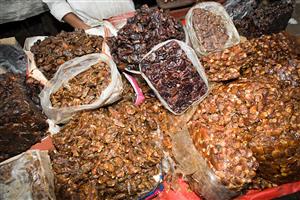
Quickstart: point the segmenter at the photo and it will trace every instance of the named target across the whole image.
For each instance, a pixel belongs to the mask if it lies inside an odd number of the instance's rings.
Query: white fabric
[[[101,21],[110,17],[134,11],[134,4],[132,0],[43,0],[48,6],[50,10],[52,15],[60,21],[62,21],[62,18],[67,14],[71,12],[75,14],[88,25],[93,26],[99,25],[99,21]]]

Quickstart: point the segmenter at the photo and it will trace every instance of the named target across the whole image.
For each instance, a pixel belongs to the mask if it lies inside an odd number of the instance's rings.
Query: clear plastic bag
[[[200,3],[191,8],[188,12],[185,18],[186,20],[187,31],[189,35],[191,43],[196,52],[199,56],[203,55],[207,55],[208,53],[216,51],[220,51],[235,45],[239,43],[240,41],[240,37],[231,19],[221,4],[214,2],[203,2],[205,3]],[[222,47],[214,48],[211,49],[203,45],[203,41],[201,41],[197,35],[194,27],[193,20],[194,10],[197,9],[202,9],[210,12],[216,16],[221,18],[226,30],[226,34],[228,37],[225,43]]]
[[[169,106],[165,99],[163,99],[161,95],[151,82],[147,76],[142,72],[142,66],[140,63],[139,67],[139,71],[135,73],[137,73],[141,74],[144,79],[145,79],[147,83],[154,92],[158,98],[164,106],[166,108],[171,112],[174,114],[179,115],[183,114],[190,107],[199,103],[208,95],[209,91],[209,87],[208,80],[203,67],[198,59],[198,58],[194,50],[185,43],[184,42],[172,39],[161,43],[152,48],[142,59],[141,62],[150,55],[161,47],[171,42],[175,42],[179,44],[180,47],[184,52],[187,56],[187,57],[192,63],[194,67],[195,67],[201,78],[204,82],[207,88],[206,92],[201,98],[194,102],[187,108],[183,111],[179,113],[178,113],[171,109],[170,104]]]
[[[27,59],[26,55],[22,49],[16,46],[8,45],[4,45],[0,44],[0,69],[5,72],[9,71],[15,74],[21,74],[25,76],[26,72],[27,63]]]
[[[62,123],[66,123],[72,116],[75,113],[83,110],[94,109],[113,103],[120,99],[123,89],[123,85],[121,77],[115,64],[111,58],[105,54],[94,53],[96,54],[90,54],[80,57],[71,60],[61,65],[55,75],[44,88],[40,94],[41,103],[43,110],[49,119],[53,120],[57,124]],[[78,106],[76,106],[57,108],[53,107],[50,100],[51,94],[55,93],[59,88],[68,83],[68,81],[77,75],[87,70],[99,61],[105,62],[110,68],[111,80],[109,84],[102,92],[98,99],[92,103]]]
[[[224,7],[225,9],[229,15],[233,20],[238,19],[243,19],[245,16],[250,15],[252,14],[257,6],[257,1],[255,0],[229,0],[225,2]]]
[[[0,199],[7,200],[42,200],[40,199],[54,200],[56,199],[54,191],[54,177],[51,166],[50,159],[48,155],[47,151],[41,151],[31,150],[11,158],[1,163],[0,164]]]
[[[176,161],[180,170],[188,179],[188,181],[193,191],[202,196],[208,200],[228,200],[239,194],[234,191],[229,190],[222,184],[214,173],[209,167],[206,161],[196,149],[190,136],[187,128],[183,122],[181,124],[182,129],[177,130],[174,134],[171,134],[172,142],[172,150]]]

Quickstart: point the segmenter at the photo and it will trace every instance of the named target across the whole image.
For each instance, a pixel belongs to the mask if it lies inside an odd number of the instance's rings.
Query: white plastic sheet
[[[47,151],[41,151],[31,150],[11,158],[1,163],[0,164],[0,200],[55,200],[54,187],[54,177],[51,166],[50,159],[48,155]]]
[[[84,110],[95,109],[106,105],[111,104],[120,99],[123,89],[123,85],[121,76],[119,73],[115,63],[113,61],[108,55],[104,54],[94,53],[73,59],[61,65],[55,75],[43,89],[40,94],[41,105],[45,113],[49,119],[53,120],[55,124],[65,123],[77,112]],[[50,100],[51,94],[55,93],[58,89],[64,85],[67,85],[69,80],[81,73],[87,70],[98,62],[102,61],[106,63],[110,68],[111,77],[111,81],[108,86],[104,89],[97,100],[93,103],[84,105],[67,107],[57,108],[53,107]]]

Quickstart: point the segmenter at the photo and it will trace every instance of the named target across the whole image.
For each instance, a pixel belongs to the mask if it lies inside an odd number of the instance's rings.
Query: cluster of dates
[[[65,62],[77,57],[93,53],[101,53],[103,38],[99,36],[94,36],[88,35],[83,31],[75,31],[73,32],[62,32],[55,36],[51,36],[42,41],[38,40],[31,48],[31,50],[34,55],[35,60],[36,64],[39,69],[46,77],[49,81],[53,77],[57,70],[59,66]]]
[[[221,182],[230,189],[236,190],[240,190],[248,184],[252,182],[257,176],[274,183],[279,184],[299,180],[300,174],[298,170],[300,161],[299,147],[300,141],[299,137],[300,123],[300,98],[294,95],[300,90],[295,88],[290,87],[288,88],[284,87],[275,79],[271,77],[262,77],[258,78],[244,79],[226,84],[220,84],[214,88],[209,96],[198,106],[197,111],[188,124],[190,133],[196,147],[200,153],[207,161]],[[265,187],[263,184],[259,187]]]
[[[110,67],[104,62],[99,62],[87,70],[81,73],[70,80],[69,80],[67,85],[62,86],[58,91],[51,95],[51,102],[54,107],[66,107],[90,104],[96,101],[100,96],[103,91],[109,84],[111,80]]]
[[[136,11],[135,16],[127,20],[127,24],[118,32],[118,36],[111,38],[109,44],[111,49],[111,53],[118,67],[122,70],[126,69],[125,68],[137,70],[140,61],[146,53],[147,53],[156,45],[162,42],[171,39],[185,40],[185,35],[184,30],[181,24],[172,17],[160,10],[156,8],[149,8],[146,4]]]
[[[32,101],[29,97],[26,89],[24,83],[25,82],[24,77],[10,73],[0,74],[0,99],[1,97],[0,108],[1,112],[0,117],[0,162],[8,158],[16,155],[30,148],[34,144],[40,141],[47,131],[48,125],[46,122],[46,118],[44,115]]]
[[[73,198],[84,199],[134,199],[154,188],[157,184],[153,176],[160,174],[160,166],[163,155],[163,149],[166,145],[165,138],[162,138],[168,130],[170,123],[167,122],[167,112],[155,98],[151,97],[147,94],[147,101],[139,107],[133,105],[132,100],[134,93],[128,84],[125,84],[124,98],[119,102],[111,106],[97,110],[85,112],[79,114],[65,126],[61,132],[53,137],[53,142],[56,148],[51,154],[54,172],[56,179],[56,194],[59,199]]]
[[[200,58],[205,68],[210,81],[222,82],[236,79],[242,77],[248,78],[257,77],[271,76],[277,80],[289,86],[297,87],[300,83],[300,77],[299,73],[300,67],[300,60],[297,51],[297,47],[293,39],[285,33],[281,32],[276,34],[262,36],[259,38],[254,38],[240,43],[240,44],[227,49],[221,52],[212,53],[207,56]]]
[[[199,44],[207,51],[214,51],[220,49],[222,49],[226,43],[229,37],[227,34],[227,31],[222,17],[213,13],[210,11],[204,9],[198,8],[197,8],[193,10],[192,22],[195,32],[196,35],[200,43]]]
[[[167,103],[170,107],[175,113],[181,113],[184,111],[195,102],[199,100],[202,96],[206,94],[208,88],[202,77],[200,75],[196,68],[187,56],[183,49],[179,45],[176,41],[172,41],[160,47],[154,51],[142,60],[141,65],[142,72],[143,72],[160,95]]]

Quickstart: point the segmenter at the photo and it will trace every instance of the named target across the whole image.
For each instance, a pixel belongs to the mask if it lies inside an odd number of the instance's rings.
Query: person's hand
[[[91,27],[83,22],[78,16],[73,13],[70,13],[66,14],[63,18],[64,21],[68,23],[73,27],[76,29],[81,29],[86,30],[91,28]]]

